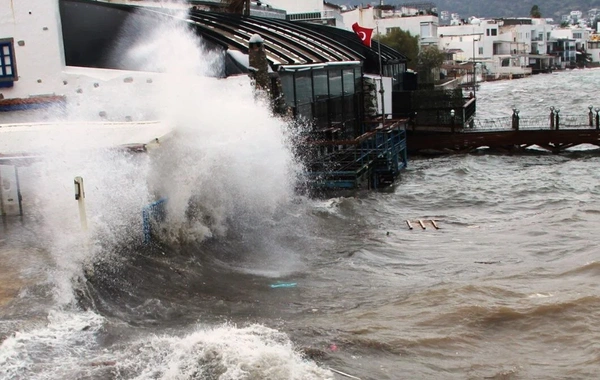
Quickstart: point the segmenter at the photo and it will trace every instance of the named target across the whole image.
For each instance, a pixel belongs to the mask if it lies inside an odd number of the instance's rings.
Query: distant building
[[[300,1],[294,0],[269,0],[268,2],[272,7],[285,10],[287,14],[287,19],[291,21],[299,21],[314,22],[344,28],[343,20],[341,16],[342,7],[322,0],[304,0]]]
[[[561,57],[562,62],[566,66],[575,66],[579,62],[584,62],[588,43],[591,33],[591,28],[587,28],[571,26],[572,27],[555,29],[551,31],[551,37],[553,40],[553,45],[552,49],[554,53]]]
[[[543,19],[521,18],[495,19],[485,19],[471,18],[470,23],[440,27],[440,49],[450,53],[454,60],[461,62],[476,62],[482,69],[482,75],[493,79],[504,76],[514,77],[528,75],[533,72],[546,71],[557,64],[555,56],[548,55],[551,26]]]
[[[438,34],[439,18],[436,12],[433,4],[425,3],[422,8],[417,5],[413,6],[405,6],[400,8],[388,10],[381,10],[371,7],[359,7],[342,13],[345,26],[349,26],[355,23],[355,22],[364,27],[378,29],[380,34],[385,35],[396,29],[399,29],[410,32],[412,36],[418,36],[420,45],[433,45],[437,46],[439,43]]]

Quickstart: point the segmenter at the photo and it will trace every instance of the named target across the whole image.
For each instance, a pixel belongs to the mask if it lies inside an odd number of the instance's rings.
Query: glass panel
[[[352,69],[348,70],[344,70],[343,73],[343,86],[344,94],[354,94],[355,91],[354,86],[354,73]]]
[[[314,103],[315,107],[314,108],[315,113],[314,116],[317,123],[317,127],[324,128],[328,127],[328,107],[327,100],[323,99]]]
[[[6,66],[5,69],[6,73],[4,74],[7,76],[12,76],[13,72],[12,71],[12,67],[10,66]]]
[[[355,88],[357,92],[361,92],[362,90],[362,73],[361,68],[356,68],[354,69],[355,77]]]
[[[327,71],[320,70],[313,72],[314,93],[316,100],[330,96],[329,95]]]
[[[310,72],[296,74],[296,96],[298,104],[308,103],[312,102],[312,80]]]
[[[10,51],[9,46],[5,46],[7,45],[3,46],[3,54],[5,55],[9,55],[10,53]]]
[[[11,59],[11,57],[10,56],[6,56],[5,58],[4,56],[4,64],[6,65],[10,65],[12,64]]]
[[[330,70],[329,73],[329,83],[330,97],[334,97],[341,96],[342,94],[342,84],[341,71],[339,70]]]
[[[293,76],[290,74],[285,74],[280,77],[282,85],[283,92],[285,99],[286,105],[291,106],[291,107],[295,106],[294,87]]]
[[[312,104],[310,103],[306,103],[308,104],[300,105],[298,107],[298,115],[302,118],[308,121],[312,122]]]
[[[338,97],[330,100],[329,107],[330,105],[329,110],[330,118],[331,122],[338,123],[343,121],[342,111],[343,105],[343,99],[342,97]]]

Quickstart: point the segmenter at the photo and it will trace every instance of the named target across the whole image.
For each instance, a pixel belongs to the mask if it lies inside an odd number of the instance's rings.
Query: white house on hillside
[[[478,63],[482,70],[481,77],[493,78],[523,76],[532,74],[531,68],[525,67],[529,64],[527,56],[530,52],[531,36],[531,24],[501,20],[493,20],[472,18],[470,23],[440,27],[439,31],[440,37],[440,46],[444,51],[453,54],[455,60],[465,62],[469,61]]]

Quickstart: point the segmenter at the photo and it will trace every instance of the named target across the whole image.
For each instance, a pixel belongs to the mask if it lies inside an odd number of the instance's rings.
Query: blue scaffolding
[[[309,165],[308,178],[312,188],[329,190],[340,189],[357,189],[361,188],[376,189],[391,185],[407,165],[406,133],[403,123],[395,123],[389,126],[381,126],[353,140],[317,142],[316,145],[332,147],[329,152],[321,155]]]

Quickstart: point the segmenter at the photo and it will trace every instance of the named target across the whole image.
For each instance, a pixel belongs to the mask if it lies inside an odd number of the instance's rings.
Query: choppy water
[[[207,112],[226,105],[208,102],[205,110],[178,122],[202,129],[183,129],[183,139],[167,154],[142,158],[123,155],[93,156],[76,166],[64,155],[23,170],[24,186],[36,196],[26,202],[29,218],[4,224],[0,241],[0,379],[344,379],[332,369],[363,379],[595,379],[600,365],[598,226],[600,219],[600,155],[582,153],[558,155],[460,155],[437,158],[413,158],[401,181],[390,190],[317,200],[294,196],[286,176],[293,172],[279,124],[248,95],[240,95],[241,115],[225,115],[233,130],[219,132],[220,119]],[[515,102],[523,111],[551,105],[585,112],[600,83],[600,70],[581,70],[481,85],[478,108],[481,117],[507,116]],[[167,192],[173,203],[169,247],[151,247],[140,245],[139,209],[153,198],[150,188]],[[72,173],[87,175],[91,232],[88,241],[78,232],[77,211],[71,202]],[[408,229],[406,220],[436,220],[440,228]],[[234,97],[219,83],[211,94]],[[180,215],[197,215],[191,224]],[[249,127],[253,133],[239,138]]]

